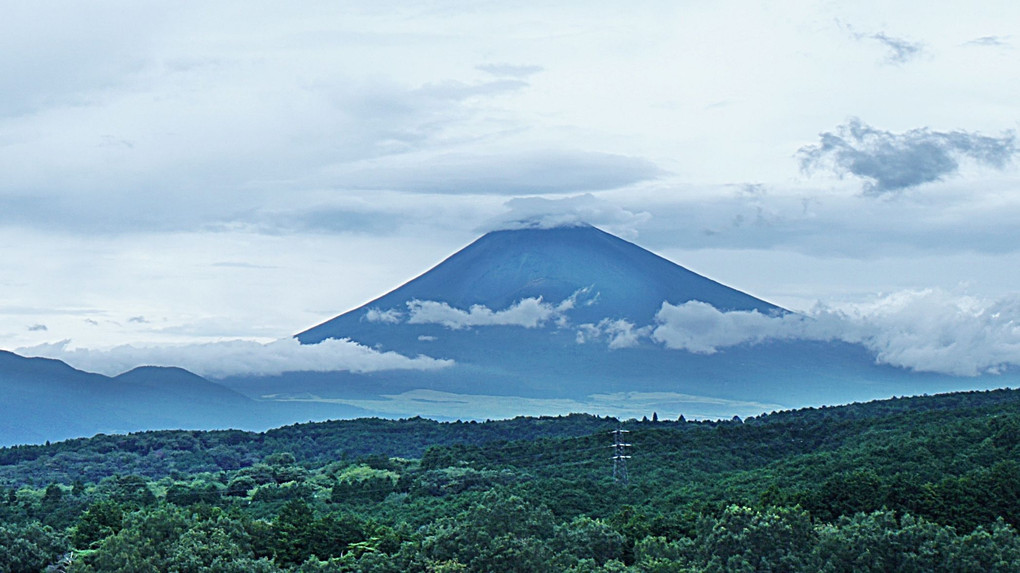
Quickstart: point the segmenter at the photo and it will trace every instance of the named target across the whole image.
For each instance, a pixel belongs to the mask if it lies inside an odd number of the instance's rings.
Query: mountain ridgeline
[[[0,445],[39,443],[104,433],[119,433],[155,429],[190,428],[202,429],[225,428],[265,429],[299,419],[334,417],[365,414],[357,409],[308,405],[294,405],[259,402],[180,368],[140,367],[115,377],[79,371],[60,361],[42,358],[28,358],[0,350],[0,395],[3,399],[0,420]]]

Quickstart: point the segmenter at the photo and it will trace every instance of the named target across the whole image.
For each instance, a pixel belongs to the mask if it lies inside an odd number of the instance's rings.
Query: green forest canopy
[[[897,399],[784,412],[728,421],[620,420],[580,414],[554,418],[520,418],[482,423],[368,419],[299,424],[260,433],[233,431],[160,431],[0,449],[0,571],[38,571],[63,559],[65,571],[680,571],[1020,570],[1020,450],[1020,392],[1013,389]],[[613,480],[613,429],[627,429],[629,484]]]

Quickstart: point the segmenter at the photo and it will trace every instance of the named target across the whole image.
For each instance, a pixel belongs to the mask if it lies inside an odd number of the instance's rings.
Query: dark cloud
[[[888,53],[886,58],[887,62],[895,64],[902,64],[923,53],[923,44],[908,41],[904,39],[892,37],[883,32],[870,35],[869,38],[878,41],[888,49]]]
[[[876,129],[853,117],[834,132],[821,133],[819,144],[802,147],[799,151],[801,167],[806,170],[828,167],[841,176],[848,174],[868,180],[864,188],[867,194],[880,195],[913,187],[942,179],[957,172],[960,158],[968,158],[978,163],[1002,170],[1017,152],[1014,133],[1006,133],[997,138],[966,131],[939,132],[923,128],[897,133]]]
[[[35,332],[42,331],[47,331],[48,329],[47,325],[41,324],[34,324],[36,325],[29,326],[27,330]]]

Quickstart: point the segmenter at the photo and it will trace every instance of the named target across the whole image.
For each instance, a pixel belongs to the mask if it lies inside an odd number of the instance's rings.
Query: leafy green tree
[[[811,553],[816,541],[816,535],[808,515],[803,511],[785,508],[769,508],[760,510],[739,506],[730,506],[717,518],[705,516],[697,525],[696,553],[705,571],[793,571],[810,570]]]
[[[454,517],[442,518],[430,527],[423,540],[422,551],[432,561],[465,564],[470,571],[551,571],[553,554],[546,542],[554,533],[552,514],[547,509],[533,506],[522,498],[493,491],[486,493],[476,505]]]
[[[0,571],[7,573],[37,573],[49,564],[57,561],[68,549],[67,536],[35,521],[24,524],[0,524]]]
[[[155,496],[151,490],[147,479],[137,475],[126,475],[124,476],[116,476],[102,481],[97,489],[98,493],[126,506],[134,508],[150,505],[156,501]]]
[[[73,529],[72,538],[73,545],[77,548],[82,549],[88,548],[97,542],[120,531],[122,527],[124,514],[122,506],[115,501],[104,500],[95,503],[81,516]]]
[[[250,491],[257,487],[257,483],[254,478],[247,476],[241,476],[233,478],[228,484],[224,495],[238,497],[246,497]]]
[[[283,506],[273,525],[273,532],[275,536],[274,549],[276,560],[279,564],[297,565],[305,561],[312,555],[314,525],[314,513],[310,506],[303,500],[293,500]]]
[[[595,563],[600,566],[611,560],[622,560],[626,540],[623,535],[602,521],[593,519],[586,516],[578,516],[569,523],[555,527],[555,537],[553,543],[553,549],[580,559],[590,559]]]

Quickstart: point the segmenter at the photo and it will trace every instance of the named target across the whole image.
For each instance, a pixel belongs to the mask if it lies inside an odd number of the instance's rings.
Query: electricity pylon
[[[609,433],[614,437],[613,450],[613,476],[614,482],[628,484],[629,480],[626,460],[632,458],[627,453],[627,449],[633,445],[629,443],[625,443],[623,435],[630,432],[622,429],[618,429]]]

